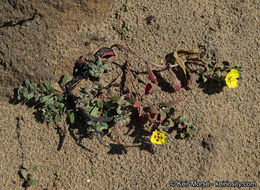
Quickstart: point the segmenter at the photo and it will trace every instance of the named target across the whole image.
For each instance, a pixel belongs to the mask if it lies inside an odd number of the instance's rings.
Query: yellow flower
[[[165,133],[161,132],[159,132],[156,130],[155,130],[152,135],[151,140],[152,143],[157,144],[167,144],[167,142],[165,138]]]
[[[239,73],[238,70],[234,69],[232,69],[227,75],[225,79],[226,83],[229,88],[236,88],[237,86],[237,82],[238,82],[237,78],[239,77]]]

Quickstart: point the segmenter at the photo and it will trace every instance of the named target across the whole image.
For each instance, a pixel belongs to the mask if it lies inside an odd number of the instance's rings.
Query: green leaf
[[[41,92],[46,92],[47,90],[43,84],[40,84],[39,89],[40,87]]]
[[[92,116],[98,116],[99,110],[98,112],[99,108],[95,106],[92,110],[90,114]]]
[[[107,123],[105,123],[97,122],[96,125],[97,130],[101,132],[106,129],[108,128],[108,127]]]
[[[28,172],[24,169],[23,169],[19,170],[19,171],[21,175],[24,179],[27,179]]]
[[[196,133],[196,128],[193,126],[188,128],[187,127],[187,131],[191,136],[195,131]]]
[[[60,115],[58,114],[55,115],[55,120],[56,122],[60,121]]]
[[[35,91],[37,88],[36,84],[35,83],[31,83],[30,87],[31,91]]]
[[[28,101],[29,100],[34,97],[34,92],[29,93],[27,96]]]
[[[22,91],[23,91],[23,95],[26,99],[28,95],[28,91],[27,90],[23,88]]]
[[[203,74],[202,77],[204,83],[208,80],[207,77],[206,78]]]
[[[62,178],[61,174],[59,173],[55,173],[55,174],[57,180],[61,180]]]
[[[50,97],[50,95],[46,95],[48,96],[41,96],[40,98],[40,102],[43,103],[49,99]]]
[[[39,165],[38,167],[37,165],[33,167],[34,172],[35,171],[38,171],[39,169]]]
[[[53,105],[50,105],[48,106],[51,110],[52,111],[56,113],[60,110]]]
[[[187,137],[186,136],[185,133],[180,133],[180,137],[183,139]]]
[[[30,180],[33,179],[34,179],[34,174],[29,174],[28,177]]]
[[[62,85],[64,88],[66,84],[69,77],[69,75],[67,74],[63,77],[62,81]]]
[[[39,92],[36,92],[35,95],[35,101],[37,102],[39,100],[40,96]]]
[[[29,187],[30,186],[34,186],[37,185],[38,181],[34,179],[30,179],[28,182]]]
[[[50,85],[46,80],[44,83],[44,85],[49,93],[52,93],[56,91],[56,89]]]
[[[188,118],[184,115],[179,118],[179,123],[182,123]]]
[[[69,119],[71,124],[74,124],[75,120],[75,116],[74,112],[70,112],[69,115]]]
[[[122,112],[121,107],[118,107],[116,110],[117,114],[121,115],[123,111]]]
[[[21,100],[21,95],[19,93],[17,96],[17,100]]]
[[[94,122],[92,121],[87,121],[87,124],[90,125],[94,125]]]
[[[160,119],[163,121],[166,117],[166,113],[164,111],[160,111]]]
[[[60,110],[62,110],[62,109],[64,106],[64,104],[59,102],[55,102],[55,106]]]
[[[168,119],[169,123],[167,126],[169,128],[174,126],[174,123],[172,119]]]
[[[60,102],[64,101],[63,100],[63,96],[62,95],[58,93],[57,96],[57,100]]]
[[[30,84],[30,81],[27,79],[26,78],[25,84],[26,88],[29,88]]]
[[[187,126],[190,127],[192,126],[193,122],[192,121],[188,121],[188,122]]]
[[[101,67],[102,65],[102,61],[100,57],[98,59],[98,67]]]
[[[105,71],[109,70],[111,68],[107,65],[104,65],[103,68]]]
[[[91,54],[90,53],[89,58],[91,62],[96,62],[96,61],[95,57]]]
[[[99,100],[98,98],[97,103],[98,108],[102,109],[103,107],[103,102],[100,98]]]
[[[120,96],[113,96],[112,95],[111,100],[116,102],[120,100]]]
[[[47,101],[46,99],[45,105],[48,105],[52,103],[54,99],[52,96],[51,99],[50,97]]]

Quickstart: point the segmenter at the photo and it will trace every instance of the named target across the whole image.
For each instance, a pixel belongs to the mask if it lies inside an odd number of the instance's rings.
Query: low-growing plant
[[[27,189],[32,186],[34,186],[38,184],[38,182],[35,178],[35,175],[31,173],[30,174],[27,167],[21,167],[19,170],[20,177],[21,176],[24,180],[24,181],[23,185],[25,189]],[[38,171],[39,167],[38,166],[34,166],[33,169],[33,171]]]
[[[117,43],[110,48],[106,47],[99,48],[85,58],[81,57],[75,64],[73,78],[69,81],[70,75],[64,75],[60,82],[60,89],[55,88],[47,82],[38,85],[27,80],[17,89],[16,98],[20,101],[33,103],[41,114],[43,119],[47,122],[53,121],[57,123],[63,121],[63,135],[58,149],[59,151],[66,136],[66,119],[73,125],[76,121],[81,121],[88,134],[95,134],[101,144],[109,146],[103,142],[102,136],[108,133],[112,142],[119,142],[119,131],[121,127],[127,125],[133,118],[147,130],[154,130],[150,140],[156,144],[168,144],[172,139],[168,129],[176,129],[178,137],[183,138],[193,137],[196,130],[196,128],[191,121],[187,120],[186,116],[177,117],[176,112],[175,104],[183,100],[181,98],[173,99],[166,102],[157,102],[151,99],[153,85],[158,85],[157,78],[150,66],[156,66],[168,71],[171,81],[169,88],[173,88],[176,92],[180,91],[185,81],[189,85],[198,82],[200,76],[205,83],[209,78],[216,80],[222,85],[226,84],[231,88],[237,87],[237,79],[242,71],[240,66],[231,67],[229,63],[224,62],[222,68],[214,64],[206,64],[196,56],[199,52],[197,49],[193,50],[177,49],[173,54],[174,62],[170,62],[164,65],[155,64],[140,56],[131,50]],[[145,62],[148,77],[151,82],[145,84],[143,91],[140,90],[140,84],[138,81],[138,76],[130,69],[131,65],[128,61],[124,66],[124,72],[130,76],[130,80],[125,83],[125,93],[119,93],[112,89],[121,88],[122,83],[119,81],[121,75],[108,84],[101,83],[101,80],[105,72],[109,71],[107,64],[113,60],[115,55],[113,48],[115,47],[128,52]],[[184,75],[184,79],[179,79],[175,73],[176,68],[180,68]],[[87,81],[89,84],[82,87],[78,87],[82,81]],[[183,62],[180,55],[186,56]],[[194,69],[190,65],[200,66]],[[228,73],[225,78],[223,74]]]
[[[53,175],[55,175],[55,178],[53,183],[53,187],[57,187],[58,185],[58,181],[59,183],[62,179],[62,177],[60,173],[57,172]]]

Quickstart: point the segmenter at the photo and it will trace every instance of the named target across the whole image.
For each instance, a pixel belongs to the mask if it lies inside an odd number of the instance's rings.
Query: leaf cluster
[[[27,168],[26,167],[22,167],[23,168],[19,169],[19,173],[20,175],[24,180],[23,187],[24,185],[25,189],[26,189],[31,186],[34,186],[38,184],[38,182],[35,178],[35,175],[31,173],[29,173]],[[38,170],[38,166],[34,166],[33,170],[36,171]]]
[[[196,127],[194,126],[192,121],[187,120],[187,118],[184,114],[183,116],[179,117],[177,121],[178,133],[179,137],[183,139],[185,138],[189,138],[194,136],[194,134],[196,131]]]
[[[207,66],[197,70],[196,72],[200,77],[204,83],[211,79],[215,80],[219,82],[219,85],[224,85],[225,83],[224,78],[225,80],[225,74],[229,71],[233,69],[233,68],[236,69],[241,73],[243,72],[242,68],[240,64],[238,64],[233,67],[232,67],[228,61],[223,61],[222,64],[217,64],[217,62],[213,62]]]
[[[61,92],[56,89],[47,82],[42,83],[39,85],[32,83],[28,80],[27,80],[21,85],[20,85],[17,91],[17,100],[26,102],[31,101],[35,106],[36,104],[38,108],[41,111],[43,118],[46,122],[51,122],[54,118],[55,122],[60,120],[61,112],[63,111],[65,104],[64,95],[63,97],[63,92]],[[63,84],[67,81],[63,80]],[[68,76],[63,77],[66,79]]]
[[[80,63],[81,65],[82,70],[84,70],[84,76],[85,78],[90,77],[97,79],[98,79],[102,78],[103,74],[110,69],[108,65],[106,60],[103,59],[99,56],[95,56],[92,54],[90,54],[86,60]]]

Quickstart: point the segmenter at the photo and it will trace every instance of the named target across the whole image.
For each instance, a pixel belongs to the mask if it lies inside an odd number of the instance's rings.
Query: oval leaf
[[[64,88],[66,84],[69,77],[69,75],[68,74],[64,75],[64,76],[62,80],[62,85]]]
[[[74,124],[75,120],[75,117],[74,112],[70,112],[72,113],[69,113],[69,119],[71,124]]]

